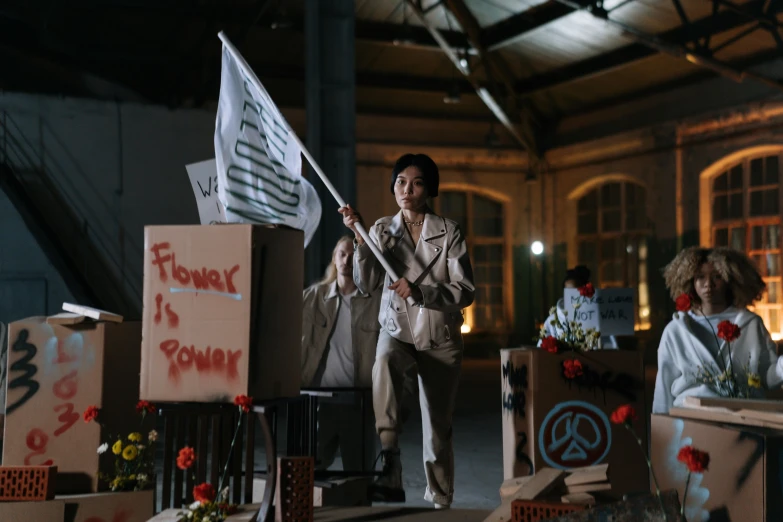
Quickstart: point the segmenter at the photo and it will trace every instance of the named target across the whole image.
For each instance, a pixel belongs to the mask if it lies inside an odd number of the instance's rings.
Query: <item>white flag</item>
[[[240,62],[247,66],[241,56],[235,55],[224,43],[221,85],[215,135],[215,146],[220,200],[225,209],[227,221],[235,223],[277,223],[304,230],[306,247],[309,243],[321,220],[321,202],[314,188],[301,174],[301,150],[288,131],[289,127],[268,94],[256,88],[243,72]]]

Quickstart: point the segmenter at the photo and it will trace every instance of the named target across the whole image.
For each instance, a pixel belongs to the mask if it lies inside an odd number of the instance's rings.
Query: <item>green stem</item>
[[[218,498],[222,490],[223,483],[231,457],[237,436],[239,432],[242,422],[244,416],[243,412],[240,407],[240,418],[234,433],[229,451],[225,463],[223,472],[221,476],[216,494],[216,498]]]
[[[683,501],[681,507],[681,516],[684,520],[684,511],[686,503],[688,490],[689,488],[689,484],[691,477],[691,472],[689,471],[686,481],[685,488],[683,495]]]
[[[636,434],[631,427],[629,423],[624,423],[624,425],[628,431],[632,434],[641,450],[651,474],[658,498],[664,517],[664,521],[668,522],[668,516],[664,506],[660,489],[649,457],[643,446],[641,439]]]

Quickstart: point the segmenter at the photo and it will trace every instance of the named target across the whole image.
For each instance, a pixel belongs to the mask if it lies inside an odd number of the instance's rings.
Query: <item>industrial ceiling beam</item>
[[[653,35],[648,34],[622,22],[609,18],[604,10],[600,8],[589,8],[588,12],[621,30],[627,35],[635,39],[640,43],[657,51],[677,58],[686,60],[694,64],[711,70],[737,82],[742,82],[746,77],[776,89],[783,91],[783,82],[745,70],[739,70],[725,63],[711,57],[709,53],[701,50],[691,50],[681,44],[673,44]],[[572,0],[556,0],[559,2],[574,8],[584,9]],[[689,33],[691,28],[688,23],[684,28]]]
[[[521,80],[516,85],[517,92],[521,94],[531,94],[538,91],[554,88],[559,85],[599,75],[648,57],[656,55],[659,50],[640,42],[628,45],[612,51],[556,69],[552,71]],[[721,11],[692,22],[689,27],[679,26],[671,30],[656,34],[654,37],[662,41],[683,46],[696,40],[706,39],[713,35],[735,29],[747,24],[747,21],[728,11]],[[752,0],[744,5],[749,9],[755,9],[764,4],[764,0]]]
[[[573,12],[573,9],[554,0],[550,0],[484,28],[481,32],[481,44],[489,51],[494,51],[512,44],[526,33],[545,25]],[[589,5],[589,0],[576,0],[585,5]]]

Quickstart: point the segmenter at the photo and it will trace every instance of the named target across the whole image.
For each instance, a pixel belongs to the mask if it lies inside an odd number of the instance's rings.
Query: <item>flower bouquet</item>
[[[141,427],[147,414],[156,412],[156,408],[147,401],[139,401],[135,409],[141,416],[140,431],[130,433],[125,436],[111,436],[109,440],[115,441],[110,445],[106,441],[97,448],[98,455],[106,454],[110,447],[114,460],[114,471],[110,474],[99,472],[98,477],[110,486],[112,491],[137,491],[154,488],[156,482],[155,465],[155,443],[158,437],[157,432],[153,429],[148,432],[145,439],[141,432]],[[89,406],[82,415],[87,423],[94,421],[100,423],[100,409],[95,406]]]
[[[194,502],[177,514],[177,522],[222,522],[229,516],[238,511],[238,505],[228,503],[229,487],[222,488],[222,486],[237,436],[242,424],[245,414],[249,412],[252,405],[252,398],[244,395],[239,395],[234,399],[234,403],[239,409],[240,415],[217,490],[213,485],[205,482],[194,487],[193,492]],[[177,459],[177,467],[182,470],[190,469],[195,463],[197,459],[194,449],[186,446],[180,450]],[[216,496],[219,490],[220,496]]]
[[[541,348],[551,353],[557,353],[568,350],[575,351],[587,351],[599,349],[601,335],[599,331],[593,328],[584,329],[581,323],[575,319],[569,320],[568,311],[562,311],[565,320],[561,322],[557,307],[552,307],[548,313],[552,318],[549,325],[555,327],[556,335],[550,335],[547,324],[542,325],[538,336],[534,338],[535,343],[541,341]],[[591,299],[595,294],[595,288],[589,283],[579,288],[580,295]],[[580,308],[581,304],[574,304],[575,311]]]

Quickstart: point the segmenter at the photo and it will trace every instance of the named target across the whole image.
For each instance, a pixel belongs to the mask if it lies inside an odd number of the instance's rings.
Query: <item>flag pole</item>
[[[289,133],[300,148],[303,154],[324,184],[341,208],[347,206],[344,200],[302,142],[293,130],[285,118],[281,118],[285,124]],[[271,101],[271,98],[255,74],[238,51],[229,40],[227,36],[221,31],[217,35],[231,53],[244,73],[257,89],[261,92]],[[377,259],[392,279],[394,282],[400,279],[378,247],[371,239],[364,227],[360,222],[355,224],[356,229]],[[412,297],[409,297],[408,302],[414,304]]]

